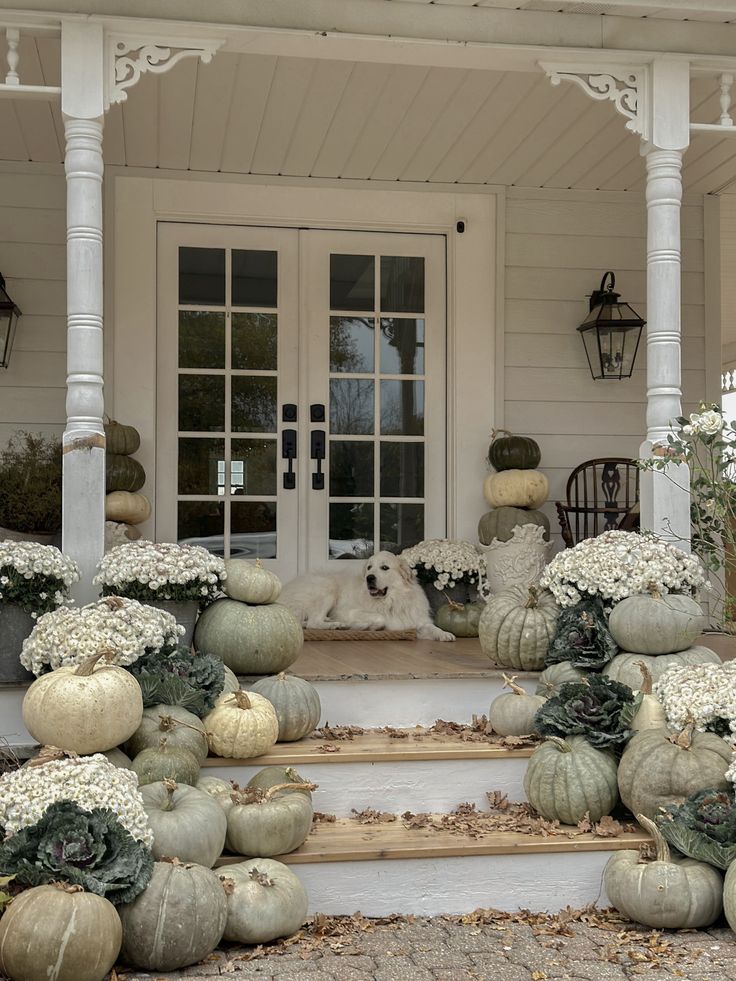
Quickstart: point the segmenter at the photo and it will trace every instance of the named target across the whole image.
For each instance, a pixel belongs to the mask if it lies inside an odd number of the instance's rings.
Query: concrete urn
[[[541,526],[529,524],[515,526],[511,540],[504,542],[494,539],[488,546],[478,545],[485,556],[486,566],[486,576],[489,592],[494,594],[513,586],[527,587],[537,582],[548,560],[549,543],[544,540],[545,529]]]

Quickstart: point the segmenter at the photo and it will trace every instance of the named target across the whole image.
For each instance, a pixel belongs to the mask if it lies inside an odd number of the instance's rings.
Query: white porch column
[[[647,253],[647,436],[640,449],[641,458],[651,458],[666,441],[681,413],[681,247],[680,214],[682,194],[682,155],[689,142],[689,64],[655,60],[651,72],[650,113],[650,141],[642,148],[646,155]],[[689,471],[684,465],[670,464],[665,472],[644,472],[641,478],[641,526],[688,548],[691,539]]]
[[[103,336],[102,141],[104,108],[103,37],[102,26],[80,22],[62,22],[62,108],[66,139],[65,168],[67,187],[67,420],[63,440],[63,550],[79,564],[82,577],[73,594],[79,604],[93,600],[99,592],[92,584],[95,567],[104,552],[105,470],[105,451],[103,383]]]

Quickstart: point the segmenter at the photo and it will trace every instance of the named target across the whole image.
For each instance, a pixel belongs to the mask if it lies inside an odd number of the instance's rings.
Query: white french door
[[[201,544],[224,556],[259,558],[284,578],[387,548],[396,552],[426,537],[443,537],[446,528],[445,243],[441,236],[167,223],[160,223],[158,247],[156,538]]]

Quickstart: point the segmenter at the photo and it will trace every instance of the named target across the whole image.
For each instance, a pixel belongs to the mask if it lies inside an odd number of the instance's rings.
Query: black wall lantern
[[[8,367],[11,352],[18,320],[21,315],[21,311],[8,295],[5,288],[5,281],[0,273],[0,367],[4,368]]]
[[[589,315],[577,329],[581,334],[593,379],[622,379],[631,377],[642,331],[646,323],[627,302],[619,302],[620,294],[614,291],[615,277],[613,272],[607,271],[603,276],[598,290],[593,291],[590,297]],[[606,281],[610,276],[610,281],[606,287]]]

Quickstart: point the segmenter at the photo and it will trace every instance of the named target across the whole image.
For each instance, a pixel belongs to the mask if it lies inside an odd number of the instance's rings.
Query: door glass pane
[[[233,376],[231,380],[232,393],[231,418],[231,429],[236,432],[276,432],[277,424],[277,379],[273,377],[245,376]]]
[[[277,332],[277,318],[276,314],[250,313],[232,313],[232,348],[231,365],[232,369],[276,370],[278,341]]]
[[[374,496],[374,442],[358,441],[344,441],[330,440],[330,459],[329,470],[330,476],[329,493],[335,497],[348,497],[352,496],[365,497]]]
[[[329,503],[329,558],[365,558],[374,553],[374,509],[372,503]]]
[[[268,495],[277,493],[277,457],[275,440],[232,439],[231,475],[231,494],[252,495]]]
[[[373,256],[331,254],[330,259],[330,307],[334,310],[374,311],[375,307],[375,260]]]
[[[424,257],[382,256],[380,268],[381,272],[381,310],[388,312],[400,312],[423,313],[425,288]]]
[[[335,372],[367,373],[374,371],[374,318],[330,317],[330,371]]]
[[[207,431],[225,431],[225,378],[221,375],[179,375],[178,427],[180,431],[202,432]]]
[[[384,318],[381,322],[381,372],[385,374],[402,374],[411,375],[424,373],[424,319]]]
[[[381,433],[389,435],[424,435],[424,381],[381,380]]]
[[[424,444],[419,442],[380,442],[380,495],[386,497],[400,497],[419,498],[424,496]]]
[[[178,525],[177,538],[178,542],[201,545],[219,555],[224,555],[224,503],[216,501],[179,501],[178,506]]]
[[[224,313],[201,311],[179,311],[179,358],[178,363],[180,368],[225,368],[225,318]]]
[[[231,503],[231,531],[230,554],[234,557],[270,559],[277,556],[277,502],[265,501],[239,501]]]
[[[277,253],[273,251],[243,250],[232,250],[232,305],[238,306],[277,307]]]
[[[374,382],[370,380],[352,379],[330,379],[330,425],[332,434],[346,434],[351,435],[372,434],[374,430]]]
[[[416,544],[424,538],[424,504],[380,504],[380,539],[381,549],[397,552]]]
[[[197,305],[225,305],[225,249],[179,247],[179,303]]]
[[[178,445],[179,449],[178,460],[178,493],[184,495],[208,495],[223,494],[225,490],[224,481],[225,444],[223,439],[180,438]]]

